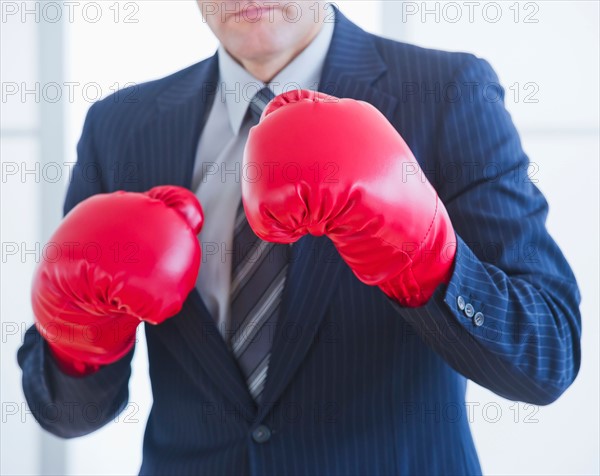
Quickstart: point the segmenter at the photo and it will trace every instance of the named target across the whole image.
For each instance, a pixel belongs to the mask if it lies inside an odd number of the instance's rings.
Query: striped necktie
[[[255,235],[248,223],[241,203],[237,215],[234,230],[231,293],[231,318],[232,332],[230,346],[246,379],[249,390],[255,401],[260,402],[266,379],[271,347],[281,303],[290,251],[289,246],[269,243],[262,240]],[[254,123],[258,123],[261,114],[267,104],[275,95],[266,86],[256,94],[249,104],[249,113]]]

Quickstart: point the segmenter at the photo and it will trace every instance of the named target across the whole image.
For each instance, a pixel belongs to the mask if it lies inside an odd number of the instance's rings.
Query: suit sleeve
[[[504,105],[504,93],[494,72],[486,61],[471,57],[458,73],[454,81],[461,91],[460,99],[445,103],[438,131],[438,164],[426,164],[435,172],[432,180],[447,208],[457,235],[457,252],[452,276],[448,286],[440,286],[426,305],[416,309],[398,309],[430,346],[435,350],[458,372],[503,397],[543,405],[555,401],[573,381],[579,371],[581,326],[579,290],[574,276],[562,253],[545,228],[548,204],[527,174],[531,163],[522,148],[518,134]]]
[[[23,373],[22,382],[24,393],[31,412],[43,428],[57,436],[71,438],[87,434],[101,427],[117,416],[126,406],[128,399],[128,383],[131,371],[130,363],[133,355],[134,348],[122,359],[112,364],[102,367],[99,371],[84,377],[72,377],[60,371],[45,341],[33,325],[26,332],[23,344],[18,351],[17,359]],[[78,158],[73,170],[64,207],[64,214],[68,213],[76,204],[92,195],[102,192],[101,172],[95,158],[93,126],[94,105],[86,117],[82,135],[77,147]]]

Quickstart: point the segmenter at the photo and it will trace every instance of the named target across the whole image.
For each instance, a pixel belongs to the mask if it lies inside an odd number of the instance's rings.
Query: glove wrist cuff
[[[70,356],[58,347],[48,343],[49,350],[54,362],[60,371],[65,374],[74,377],[84,377],[92,374],[98,371],[103,366],[96,364],[90,364],[76,359]]]

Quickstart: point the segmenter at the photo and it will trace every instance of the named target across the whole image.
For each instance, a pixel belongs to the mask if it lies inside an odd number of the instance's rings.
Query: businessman
[[[548,204],[526,175],[529,163],[503,101],[503,91],[489,63],[470,54],[434,51],[367,34],[325,2],[199,2],[201,14],[221,43],[214,56],[168,77],[133,87],[134,102],[108,98],[93,105],[87,115],[64,211],[90,206],[89,197],[102,193],[108,210],[119,210],[115,190],[133,192],[143,206],[159,206],[143,192],[175,186],[187,204],[192,192],[204,209],[201,268],[179,313],[156,319],[154,306],[135,314],[144,321],[154,402],[145,431],[142,474],[314,475],[476,474],[481,472],[465,409],[465,388],[469,379],[508,399],[546,405],[556,400],[576,378],[580,363],[580,296],[572,271],[545,227]],[[109,422],[126,404],[134,340],[130,331],[100,348],[76,338],[66,342],[48,331],[36,312],[37,327],[30,327],[18,355],[27,402],[42,427],[65,439],[87,434]],[[188,234],[199,230],[199,220],[184,225],[183,239],[192,264],[196,255]],[[101,325],[103,315],[78,312],[78,319]],[[121,228],[128,234],[136,230],[136,211]],[[82,409],[93,403],[101,415],[91,420]],[[171,230],[173,226],[159,218],[151,226]],[[157,257],[173,248],[157,246]],[[103,171],[90,178],[89,169]]]

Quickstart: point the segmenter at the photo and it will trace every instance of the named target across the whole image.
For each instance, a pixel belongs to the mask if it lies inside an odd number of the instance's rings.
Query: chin
[[[291,39],[286,37],[285,33],[272,28],[268,31],[257,31],[255,30],[232,36],[225,46],[236,58],[241,58],[255,60],[277,54],[288,47]]]

